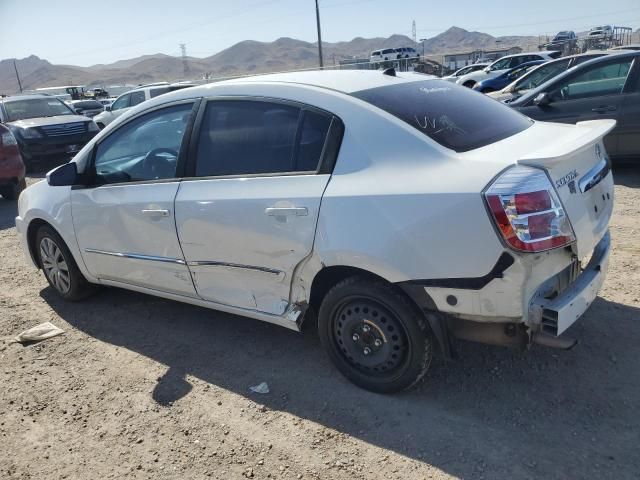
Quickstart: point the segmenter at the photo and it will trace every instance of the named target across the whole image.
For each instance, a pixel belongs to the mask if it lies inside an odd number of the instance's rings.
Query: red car
[[[19,151],[18,143],[9,129],[0,123],[0,193],[6,200],[15,200],[26,187],[25,174],[25,166]]]

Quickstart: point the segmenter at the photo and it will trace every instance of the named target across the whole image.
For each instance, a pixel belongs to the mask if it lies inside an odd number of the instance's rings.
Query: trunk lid
[[[614,128],[615,120],[596,120],[577,123],[572,130],[541,141],[542,146],[520,157],[516,163],[525,165],[544,168],[548,173],[563,204],[576,236],[578,258],[582,259],[591,253],[596,245],[606,233],[613,208],[614,192],[613,176],[610,170],[610,163],[602,141],[604,136]]]

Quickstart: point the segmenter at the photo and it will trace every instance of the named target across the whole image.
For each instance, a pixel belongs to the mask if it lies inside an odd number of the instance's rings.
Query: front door
[[[182,181],[176,200],[176,222],[181,245],[199,295],[208,301],[279,315],[288,307],[292,276],[295,268],[312,250],[321,198],[331,174],[325,167],[337,150],[331,147],[331,133],[339,121],[327,113],[294,104],[268,100],[212,100],[207,104],[200,129],[194,161],[190,173],[193,178]]]
[[[115,281],[181,295],[197,296],[179,244],[175,227],[174,202],[179,186],[178,166],[184,134],[191,117],[193,101],[161,108],[134,118],[97,143],[90,173],[93,177],[92,186],[72,190],[72,203],[74,227],[84,261],[90,273],[100,279]]]
[[[551,103],[544,106],[532,105],[519,109],[522,113],[538,120],[566,123],[576,123],[580,121],[599,119],[611,119],[618,120],[622,106],[628,94],[624,88],[632,65],[632,59],[615,59],[608,62],[599,63],[560,80],[550,87],[549,96]],[[618,150],[618,140],[619,130],[617,126],[604,140],[607,152],[611,155],[616,155]]]

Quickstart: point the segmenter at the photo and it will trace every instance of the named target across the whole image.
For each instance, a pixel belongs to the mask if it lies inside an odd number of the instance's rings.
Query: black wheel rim
[[[332,322],[332,335],[335,347],[339,354],[356,370],[363,374],[382,378],[395,376],[405,368],[410,354],[410,346],[407,333],[403,324],[392,310],[381,302],[372,298],[360,297],[349,297],[340,302],[333,311]]]

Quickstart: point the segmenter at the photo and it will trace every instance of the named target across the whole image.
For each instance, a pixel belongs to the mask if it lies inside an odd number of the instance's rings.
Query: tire
[[[22,180],[15,184],[5,186],[0,190],[0,194],[7,200],[17,200],[20,194],[26,187],[26,180],[22,178]]]
[[[475,86],[476,82],[472,80],[468,80],[470,81],[467,81],[462,85],[468,88],[473,88]]]
[[[59,296],[68,301],[80,301],[92,293],[93,287],[84,277],[80,271],[71,253],[62,239],[54,229],[44,224],[37,232],[35,246],[39,262],[42,267],[45,277],[52,288]]]
[[[330,290],[322,301],[318,317],[318,330],[321,343],[338,370],[353,383],[364,389],[378,393],[392,393],[411,388],[424,376],[428,369],[432,358],[432,337],[425,318],[417,308],[390,284],[362,276],[354,276],[341,281]]]

